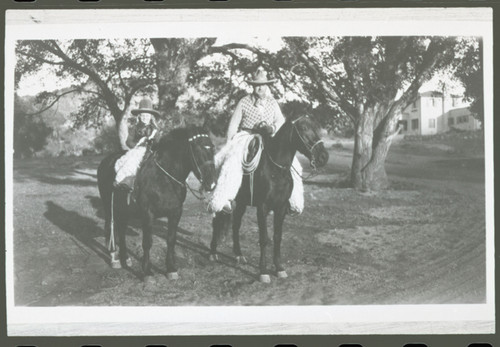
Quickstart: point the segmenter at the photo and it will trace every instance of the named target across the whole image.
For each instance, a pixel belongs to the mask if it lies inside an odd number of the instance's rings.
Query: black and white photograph
[[[494,293],[492,11],[486,8],[194,10],[8,10],[6,20],[5,74],[6,252],[8,334],[12,336],[280,334],[487,334],[495,331]]]

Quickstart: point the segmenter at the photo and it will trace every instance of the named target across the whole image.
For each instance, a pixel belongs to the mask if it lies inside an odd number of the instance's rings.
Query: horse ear
[[[206,122],[204,122],[201,128],[202,131],[206,133],[210,133],[211,131],[209,124]]]

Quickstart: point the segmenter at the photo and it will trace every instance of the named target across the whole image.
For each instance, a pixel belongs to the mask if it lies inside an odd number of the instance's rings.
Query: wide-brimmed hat
[[[269,80],[267,77],[267,73],[264,68],[261,65],[252,75],[252,79],[247,79],[246,82],[253,85],[258,85],[271,84],[276,82],[278,80],[274,79]]]
[[[143,98],[140,102],[139,104],[139,108],[137,109],[131,110],[132,115],[137,115],[141,113],[149,113],[157,117],[159,117],[159,112],[153,109],[152,103],[151,99],[147,98]]]

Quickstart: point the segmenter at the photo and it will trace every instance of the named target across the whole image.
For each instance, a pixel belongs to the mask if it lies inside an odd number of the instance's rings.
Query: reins
[[[182,187],[189,189],[193,195],[199,200],[204,200],[204,198],[201,194],[201,190],[197,190],[193,188],[186,182],[182,182],[177,179],[173,176],[158,163],[155,155],[154,160],[157,167],[168,177],[176,183]],[[209,137],[205,134],[198,134],[188,139],[190,153],[196,168],[200,177],[199,178],[200,183],[203,183],[203,179],[201,177],[202,176],[200,168],[196,159],[193,152],[191,143],[196,139],[200,137]],[[208,161],[200,166],[209,165],[212,161]]]
[[[287,167],[279,164],[274,161],[270,153],[266,149],[266,152],[271,162],[277,167],[283,170],[288,170],[293,169],[298,176],[303,180],[305,180],[315,176],[318,174],[314,159],[313,152],[314,148],[319,144],[324,142],[321,139],[317,141],[311,146],[308,145],[296,127],[295,123],[296,123],[303,118],[310,116],[304,115],[292,121],[291,122],[293,130],[290,134],[290,141],[294,131],[296,132],[306,149],[310,152],[311,156],[311,166],[313,167],[313,171],[306,177],[302,176],[293,166],[291,163],[289,167]]]
[[[296,127],[295,124],[296,123],[303,118],[307,118],[310,116],[306,115],[304,115],[300,117],[293,121],[291,121],[293,128],[299,137],[301,141],[306,148],[311,153],[311,157],[313,157],[313,151],[316,146],[321,143],[323,143],[323,140],[320,139],[313,144],[310,148]],[[314,169],[315,167],[314,162],[314,158],[311,163],[313,167]],[[290,139],[291,137],[293,133],[291,133],[290,135]]]

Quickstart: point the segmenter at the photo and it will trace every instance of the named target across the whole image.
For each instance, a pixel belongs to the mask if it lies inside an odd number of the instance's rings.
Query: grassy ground
[[[219,249],[223,255],[218,263],[208,262],[208,248],[211,236],[211,220],[202,203],[189,194],[181,221],[177,254],[180,279],[174,282],[165,278],[165,220],[156,221],[152,258],[155,276],[147,282],[143,282],[139,262],[142,253],[140,225],[134,220],[128,231],[128,246],[134,262],[130,269],[113,270],[109,266],[104,240],[102,207],[97,190],[95,172],[101,157],[41,159],[22,160],[14,162],[14,257],[15,301],[17,305],[47,306],[62,305],[282,305],[480,303],[485,302],[485,233],[484,158],[480,149],[468,150],[473,144],[464,140],[457,143],[440,143],[410,142],[402,140],[392,147],[386,165],[392,184],[392,189],[373,195],[361,194],[337,184],[348,171],[352,156],[351,145],[348,141],[341,144],[330,143],[330,161],[321,175],[305,185],[306,210],[300,217],[286,218],[282,252],[289,278],[284,280],[273,277],[270,286],[257,282],[259,249],[255,212],[250,208],[244,218],[241,236],[242,250],[250,262],[246,265],[237,265],[231,253],[231,240],[228,236]]]

